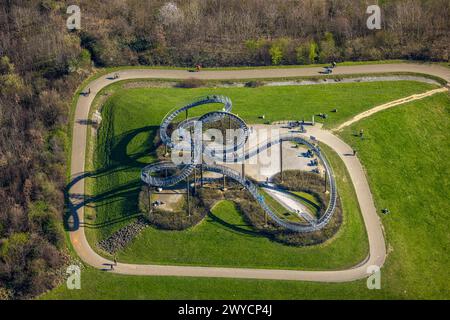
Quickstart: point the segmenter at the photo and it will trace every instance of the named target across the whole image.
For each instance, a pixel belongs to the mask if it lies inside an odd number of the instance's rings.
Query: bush
[[[302,45],[301,45],[296,48],[296,61],[297,63],[302,65],[311,64],[309,52],[309,44],[304,44]]]
[[[273,65],[279,65],[281,62],[283,58],[283,52],[280,46],[276,45],[272,45],[269,51],[269,52],[271,56],[271,60]]]
[[[330,32],[326,32],[324,38],[320,43],[320,50],[319,59],[321,63],[331,62],[336,60],[339,56],[335,43],[335,41],[332,33]]]
[[[190,79],[183,80],[177,83],[176,86],[178,88],[196,88],[201,87],[205,85],[205,82],[202,80],[195,78],[188,78]]]
[[[318,45],[313,41],[311,41],[309,47],[309,51],[308,58],[310,63],[313,64],[315,63],[318,57]]]
[[[39,202],[29,204],[29,223],[32,231],[40,235],[52,244],[59,247],[62,245],[64,237],[63,236],[63,232],[60,222],[55,218],[58,214],[54,208],[49,206],[42,201],[37,201]]]
[[[259,87],[264,85],[265,84],[261,81],[255,80],[257,81],[249,81],[245,83],[245,87],[252,88],[254,88]]]
[[[0,301],[5,300],[10,300],[12,298],[12,294],[11,290],[5,289],[7,288],[0,287]]]

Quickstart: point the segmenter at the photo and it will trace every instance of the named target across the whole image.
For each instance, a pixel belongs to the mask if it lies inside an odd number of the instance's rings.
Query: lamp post
[[[150,185],[147,185],[147,200],[148,200],[147,202],[148,206],[147,213],[150,214],[152,212],[151,199],[152,194]]]
[[[243,148],[242,155],[243,153],[242,166],[242,178],[245,178],[245,144],[244,142]]]
[[[223,189],[225,192],[226,188],[226,177],[224,172],[223,174]]]
[[[200,171],[200,181],[201,179],[200,184],[201,188],[203,188],[203,151],[201,155]]]
[[[194,178],[193,191],[193,195],[196,195],[196,191],[197,177],[197,173],[196,175],[197,170],[195,166],[194,169]]]
[[[186,182],[187,186],[186,184],[187,194],[187,200],[188,214],[189,218],[191,216],[190,203],[190,192],[189,179],[189,175],[186,179]]]
[[[280,170],[281,178],[281,182],[283,182],[283,151],[282,153],[283,145],[283,140],[280,140]]]

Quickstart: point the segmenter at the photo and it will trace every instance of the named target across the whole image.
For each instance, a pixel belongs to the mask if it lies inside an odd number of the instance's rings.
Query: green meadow
[[[450,99],[448,94],[439,94],[432,97],[402,105],[376,114],[352,125],[341,133],[342,138],[356,149],[367,173],[378,211],[389,207],[390,215],[381,215],[388,248],[387,261],[382,270],[382,290],[368,290],[364,280],[347,283],[319,283],[259,280],[162,277],[145,277],[113,275],[87,267],[82,271],[82,290],[67,290],[63,285],[42,297],[48,299],[297,299],[305,298],[362,299],[450,298],[450,282],[448,277],[450,236],[448,232],[450,185],[448,162],[450,146]],[[161,118],[174,106],[180,106],[194,97],[211,93],[228,95],[234,103],[234,111],[250,123],[262,122],[257,116],[264,114],[269,121],[309,118],[311,114],[328,113],[325,125],[330,128],[371,107],[415,93],[431,89],[431,85],[402,81],[389,83],[366,83],[287,87],[192,89],[150,88],[119,90],[105,103],[103,110],[104,119],[97,141],[94,165],[97,174],[87,182],[91,187],[96,219],[92,219],[93,228],[88,230],[90,240],[102,239],[130,221],[137,212],[136,206],[140,167],[153,159],[151,142]],[[202,223],[192,229],[175,233],[148,228],[127,248],[119,253],[119,261],[166,264],[278,267],[293,269],[330,269],[347,267],[362,259],[367,251],[367,241],[352,186],[340,159],[329,150],[325,150],[338,178],[338,185],[344,208],[344,224],[337,236],[328,243],[311,248],[291,248],[271,241],[260,235],[251,235],[255,231],[245,223],[232,202],[220,202]],[[364,129],[365,137],[362,141],[354,134]],[[210,108],[205,106],[198,114]],[[329,112],[337,107],[338,113]]]

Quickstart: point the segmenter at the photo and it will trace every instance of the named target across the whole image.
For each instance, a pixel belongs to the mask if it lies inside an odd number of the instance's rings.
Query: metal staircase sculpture
[[[241,184],[253,197],[272,220],[278,225],[292,231],[301,232],[310,232],[320,230],[328,224],[336,208],[337,196],[336,184],[332,170],[326,158],[317,146],[298,135],[292,134],[284,134],[269,140],[246,152],[238,155],[236,151],[243,149],[249,136],[248,126],[241,118],[231,113],[232,103],[228,97],[216,95],[211,95],[199,98],[189,104],[171,111],[163,118],[160,128],[160,136],[163,143],[169,148],[176,149],[180,142],[176,144],[169,136],[168,131],[169,126],[178,115],[192,108],[202,105],[214,103],[220,103],[224,106],[222,111],[216,111],[208,112],[199,117],[188,118],[177,125],[177,129],[181,132],[186,132],[194,130],[202,130],[202,125],[229,117],[239,125],[240,133],[235,144],[224,147],[221,153],[215,153],[208,146],[204,146],[201,140],[202,135],[196,138],[184,139],[184,143],[188,145],[191,153],[190,160],[187,164],[178,165],[172,162],[159,162],[148,165],[141,170],[141,180],[150,186],[165,187],[172,186],[188,178],[198,166],[202,165],[204,171],[216,172],[226,176]],[[215,161],[224,162],[240,162],[250,158],[282,141],[291,141],[306,145],[317,156],[324,166],[328,180],[330,196],[327,208],[319,219],[305,223],[297,223],[284,220],[271,209],[259,192],[257,187],[251,180],[241,176],[240,172],[215,163]],[[166,177],[151,175],[156,173],[176,169],[179,173]],[[203,155],[214,160],[214,164],[203,164]],[[213,178],[203,177],[203,183],[222,178]]]

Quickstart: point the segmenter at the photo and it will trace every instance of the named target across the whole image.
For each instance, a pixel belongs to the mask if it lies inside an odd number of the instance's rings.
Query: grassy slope
[[[244,88],[204,88],[185,90],[171,88],[155,89],[134,89],[121,93],[116,102],[120,104],[125,102],[129,106],[147,104],[148,108],[156,106],[153,115],[159,125],[159,119],[169,110],[190,101],[194,97],[211,94],[225,94],[233,100],[233,112],[238,114],[249,123],[261,123],[267,121],[288,120],[305,118],[310,121],[312,114],[326,113],[330,116],[326,121],[325,126],[332,126],[348,119],[355,114],[382,103],[434,88],[432,85],[409,81],[402,81],[398,82],[385,82],[297,86],[261,87],[252,89]],[[193,115],[199,115],[209,108],[204,107],[192,112]],[[339,109],[336,114],[330,112],[335,108]],[[258,118],[263,114],[267,115],[264,120]]]
[[[369,174],[372,187],[378,207],[390,207],[392,214],[383,218],[390,246],[393,249],[383,270],[383,289],[379,291],[370,291],[365,288],[365,281],[341,284],[329,284],[228,279],[205,279],[165,277],[142,277],[109,275],[89,268],[83,272],[83,291],[69,291],[61,287],[47,295],[46,298],[224,298],[414,298],[422,297],[431,298],[450,298],[447,271],[449,263],[448,258],[449,236],[445,229],[447,225],[445,218],[448,213],[448,193],[449,187],[448,170],[445,166],[450,144],[447,133],[450,127],[448,118],[450,102],[448,97],[440,95],[380,113],[355,125],[354,131],[363,126],[369,139],[361,143],[351,135],[352,130],[344,131],[344,138],[356,146]],[[396,138],[387,139],[387,133],[394,132]],[[126,293],[118,288],[128,287]]]
[[[69,290],[63,285],[41,297],[41,299],[123,299],[253,299],[316,299],[320,298],[329,299],[353,299],[358,292],[362,298],[395,298],[395,296],[385,291],[371,291],[366,288],[365,281],[360,281],[349,283],[328,284],[307,282],[259,280],[233,279],[177,277],[147,277],[116,275],[87,268],[81,272],[81,290]]]
[[[282,219],[284,219],[295,222],[302,222],[305,221],[296,214],[297,213],[291,212],[287,209],[279,202],[264,190],[261,188],[259,188],[259,193],[263,196],[266,203],[271,209],[274,212]]]
[[[450,154],[450,99],[448,94],[440,94],[432,97],[377,114],[354,125],[342,133],[343,138],[356,148],[367,171],[378,209],[389,208],[392,214],[382,217],[391,250],[384,275],[388,288],[401,296],[420,298],[433,296],[438,298],[441,294],[450,298],[450,281],[448,275],[450,264],[449,252],[450,248],[450,236],[448,229],[450,214],[450,169],[448,165]],[[362,127],[368,139],[361,141],[352,134]]]
[[[330,298],[334,299],[371,298],[450,298],[450,291],[447,271],[449,264],[448,252],[449,248],[448,220],[449,208],[449,169],[446,164],[450,142],[448,134],[450,127],[450,97],[442,94],[385,111],[363,121],[343,133],[344,138],[350,143],[358,147],[359,154],[368,172],[377,206],[391,208],[391,215],[382,217],[391,251],[382,273],[382,289],[374,291],[366,289],[364,280],[348,283],[331,284],[300,282],[243,280],[235,279],[206,279],[192,278],[120,276],[103,273],[89,268],[82,273],[83,290],[71,291],[62,286],[46,295],[46,299],[95,298],[198,299],[202,298],[269,299]],[[368,139],[361,143],[350,134],[361,127],[365,128]]]

